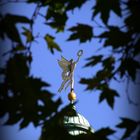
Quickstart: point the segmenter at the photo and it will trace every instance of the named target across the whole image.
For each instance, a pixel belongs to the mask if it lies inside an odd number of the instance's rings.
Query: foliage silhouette
[[[78,39],[80,39],[81,44],[82,42],[86,42],[88,39],[90,41],[93,35],[92,31],[92,27],[88,25],[81,24],[77,24],[79,25],[70,28],[69,31],[72,31],[74,33],[72,34],[71,35],[68,39],[68,41]]]
[[[122,138],[123,139],[128,137],[132,134],[130,133],[134,133],[133,132],[137,127],[139,124],[139,122],[129,119],[126,118],[121,118],[122,120],[122,122],[116,126],[120,128],[125,128],[126,130]]]
[[[38,15],[41,15],[45,20],[45,25],[50,27],[57,32],[64,32],[66,29],[66,23],[68,19],[67,11],[72,11],[77,8],[79,8],[86,3],[86,0],[78,0],[74,1],[66,0],[39,0],[26,0],[25,4],[35,4],[36,6],[31,19],[24,16],[11,14],[0,15],[0,38],[4,41],[8,38],[12,43],[11,50],[3,55],[9,59],[5,62],[5,66],[0,67],[0,76],[4,78],[0,82],[0,117],[4,117],[8,112],[8,121],[4,124],[11,125],[20,122],[20,129],[27,127],[31,122],[36,126],[40,126],[40,122],[42,125],[42,131],[41,140],[72,139],[76,140],[87,139],[108,139],[108,135],[112,135],[115,131],[110,128],[103,128],[94,134],[81,135],[74,137],[68,134],[66,130],[62,126],[58,125],[58,120],[66,113],[67,107],[58,113],[58,108],[61,104],[61,99],[53,101],[53,93],[47,90],[49,84],[37,78],[30,75],[30,68],[32,60],[32,53],[31,49],[33,40],[38,39],[33,33],[33,26]],[[109,47],[113,50],[108,57],[104,54],[94,55],[87,59],[86,67],[92,67],[100,64],[102,65],[102,69],[98,71],[95,76],[89,78],[81,77],[80,83],[87,85],[86,90],[91,90],[95,89],[100,91],[99,102],[106,100],[109,106],[113,109],[115,102],[115,98],[120,96],[115,89],[110,89],[110,81],[114,79],[118,81],[116,77],[120,76],[119,80],[125,77],[134,82],[136,82],[136,78],[140,65],[139,61],[137,59],[140,53],[140,20],[139,16],[140,2],[139,0],[128,0],[124,1],[120,0],[98,0],[93,4],[92,13],[92,21],[96,23],[101,28],[105,30],[97,36],[94,31],[94,26],[90,26],[87,24],[79,23],[75,26],[69,28],[68,30],[72,32],[67,41],[71,41],[79,39],[81,44],[87,41],[90,41],[95,38],[103,41],[103,48],[105,49]],[[131,137],[131,135],[136,129],[140,125],[139,121],[132,120],[128,118],[122,118],[122,122],[116,126],[121,129],[125,127],[126,131],[121,139]],[[43,38],[52,54],[54,54],[54,50],[61,51],[61,49],[58,44],[54,41],[55,37],[47,33]],[[123,19],[123,26],[111,25],[109,22],[110,17],[112,16],[112,12]],[[101,25],[96,22],[96,17],[99,13],[100,19],[103,23]],[[46,15],[42,15],[39,10],[46,7]],[[23,24],[23,31],[20,35],[21,30],[18,29],[17,24]],[[6,3],[0,3],[1,7],[12,1],[7,1]],[[26,41],[22,40],[22,35],[26,36]],[[115,57],[118,53],[120,57]],[[55,136],[53,132],[57,132]],[[140,138],[137,133],[137,138]],[[29,28],[26,27],[27,24]]]

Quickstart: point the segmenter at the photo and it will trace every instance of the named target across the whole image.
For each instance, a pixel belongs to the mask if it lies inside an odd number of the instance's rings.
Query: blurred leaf
[[[131,38],[130,34],[128,32],[124,32],[120,31],[120,28],[114,26],[110,26],[109,29],[110,30],[103,33],[100,35],[99,34],[99,38],[105,38],[105,42],[104,44],[105,48],[107,46],[112,46],[113,48],[114,49],[125,46],[130,42]]]
[[[73,32],[69,38],[68,37],[68,41],[73,40],[80,39],[81,44],[82,42],[86,42],[88,39],[90,41],[91,40],[93,36],[92,27],[88,25],[84,24],[77,24],[79,25],[69,28],[69,31]]]
[[[137,62],[139,61],[132,59],[134,58],[125,58],[127,59],[122,59],[121,63],[118,69],[120,72],[120,76],[123,77],[127,71],[130,77],[131,77],[134,82],[136,78],[136,75],[137,69],[140,69],[140,62]]]
[[[22,129],[26,127],[27,127],[28,123],[29,125],[30,120],[23,119],[21,123],[20,124],[20,129]]]
[[[115,59],[113,56],[111,56],[103,60],[103,65],[106,69],[107,68],[111,66],[114,65]]]
[[[140,19],[138,18],[139,16],[140,2],[139,0],[130,0],[126,2],[128,15],[127,18],[126,16],[124,21],[127,26],[129,30],[133,31],[133,33],[138,33],[139,35],[140,29],[140,25],[139,27],[140,23]]]
[[[101,63],[102,57],[104,56],[101,55],[97,55],[99,56],[93,56],[89,58],[85,59],[89,61],[85,66],[85,67],[92,66],[97,65],[95,64]]]
[[[107,81],[102,82],[102,81],[101,79],[97,79],[101,77],[102,79],[102,75],[99,74],[100,77],[96,76],[98,77],[94,77],[90,79],[90,78],[88,79],[82,78],[80,81],[81,84],[86,84],[87,87],[86,90],[91,90],[96,89],[101,90],[100,96],[99,98],[99,102],[103,102],[101,101],[106,100],[109,106],[112,108],[114,107],[115,97],[119,97],[119,94],[114,90],[109,88],[107,84],[104,83]]]
[[[64,31],[65,26],[68,16],[67,18],[66,12],[58,12],[60,11],[57,12],[56,10],[49,8],[47,12],[46,18],[47,22],[46,24],[51,26],[53,28],[57,29],[57,33],[58,32]]]
[[[46,34],[44,38],[47,44],[48,48],[51,52],[53,54],[54,53],[54,49],[56,49],[56,50],[61,52],[61,50],[59,46],[54,42],[54,37],[48,34]]]
[[[7,69],[6,73],[5,73],[8,79],[6,80],[12,80],[10,81],[6,81],[9,82],[13,82],[14,80],[15,78],[15,80],[21,77],[25,77],[28,76],[29,72],[28,64],[26,63],[27,61],[27,59],[24,55],[20,54],[16,54],[13,58],[9,59],[7,63]]]
[[[107,137],[115,132],[115,131],[111,129],[108,127],[107,128],[103,128],[99,130],[94,133],[95,140],[99,140],[97,139],[104,140],[108,140],[108,138]]]
[[[112,67],[110,66],[111,67],[106,67],[101,70],[98,71],[95,78],[96,78],[98,82],[106,81],[107,80],[111,79],[113,75],[112,74]]]
[[[16,52],[17,51],[21,51],[26,50],[25,46],[18,44],[14,49],[13,47],[13,51]]]
[[[138,123],[136,121],[126,118],[121,118],[122,120],[123,121],[116,126],[119,128],[126,129],[126,130],[123,136],[122,135],[122,139],[127,138],[135,131],[137,126],[138,126]]]
[[[77,1],[71,0],[73,1],[68,1],[68,6],[67,4],[66,10],[71,10],[78,7],[79,8],[87,1],[85,0],[75,0]]]
[[[94,78],[86,78],[88,79],[84,78],[81,78],[80,83],[82,84],[86,84],[87,85],[86,90],[93,90],[94,89],[99,85],[99,81],[97,81],[97,79],[93,77]]]
[[[118,0],[97,0],[95,6],[93,8],[93,18],[98,14],[100,13],[101,14],[101,18],[104,23],[107,24],[108,20],[110,16],[110,12],[112,11],[119,16],[121,16],[120,1]]]
[[[12,125],[16,123],[21,120],[22,116],[23,115],[16,113],[18,114],[13,114],[15,113],[11,114],[13,113],[9,114],[10,115],[8,119],[5,124],[6,125]]]
[[[103,85],[104,85],[104,83],[112,77],[112,73],[107,69],[103,69],[103,70],[98,71],[95,77],[94,75],[92,78],[81,78],[80,82],[81,84],[85,84],[87,86],[86,89],[86,90],[90,90],[97,89],[101,90]]]
[[[119,95],[115,90],[108,88],[107,88],[103,89],[103,91],[101,93],[99,98],[99,102],[103,102],[101,101],[106,100],[109,106],[113,109],[115,100],[115,97],[119,97]]]
[[[4,17],[8,20],[11,20],[11,22],[16,24],[17,23],[30,23],[28,24],[32,23],[31,20],[24,16],[15,15],[9,14],[8,14]]]
[[[0,26],[1,27],[0,36],[3,40],[4,39],[4,35],[6,34],[8,38],[9,38],[13,41],[17,42],[21,44],[21,41],[20,36],[18,30],[16,26],[17,23],[29,23],[30,25],[31,21],[31,20],[28,19],[28,18],[24,16],[20,16],[8,14],[3,17],[1,17]]]
[[[140,54],[140,46],[139,48],[140,44],[140,38],[139,38],[133,47],[134,49],[133,53],[134,57]]]
[[[86,66],[90,66],[98,64],[96,63],[101,63],[103,67],[102,69],[97,71],[96,75],[91,78],[82,78],[80,81],[80,83],[85,84],[87,86],[86,90],[92,90],[94,89],[103,90],[106,84],[105,83],[109,81],[114,75],[114,68],[115,58],[112,56],[110,56],[104,59],[101,59],[104,57],[101,55],[97,55],[99,56],[93,56],[87,59],[87,60],[91,60],[90,62],[85,65]]]
[[[0,115],[1,117],[8,113],[8,119],[6,123],[7,124],[13,124],[17,123],[22,120],[20,124],[20,128],[23,128],[27,126],[27,125],[32,122],[36,127],[38,125],[40,121],[44,121],[46,118],[51,116],[53,112],[57,112],[58,108],[61,103],[60,99],[54,101],[52,98],[54,96],[50,92],[44,89],[45,88],[49,86],[49,84],[45,82],[38,78],[33,78],[35,77],[28,75],[30,74],[29,72],[28,57],[23,55],[24,54],[17,53],[19,54],[16,54],[7,61],[6,67],[3,71],[5,75],[5,79],[4,79],[3,83],[0,84],[0,92],[1,90],[0,99]],[[5,106],[4,108],[2,107]]]
[[[113,77],[113,73],[115,62],[115,58],[113,56],[109,56],[111,57],[108,57],[102,61],[102,65],[104,66],[103,72],[102,70],[100,74],[103,73],[104,77],[104,78],[108,76],[108,80],[109,79]],[[100,72],[100,71],[99,70],[99,72]],[[98,74],[98,73],[97,72],[97,74]],[[101,78],[101,75],[100,76]],[[106,75],[106,76],[105,77],[105,75]]]
[[[24,27],[23,28],[24,32],[22,33],[26,38],[26,42],[29,43],[27,42],[31,42],[35,39],[34,38],[31,31],[27,29]]]

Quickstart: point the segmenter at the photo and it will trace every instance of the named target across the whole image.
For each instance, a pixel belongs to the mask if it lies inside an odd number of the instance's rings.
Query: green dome
[[[86,118],[80,114],[76,112],[75,108],[73,107],[75,106],[73,106],[71,111],[66,115],[64,116],[63,123],[64,126],[67,130],[69,134],[74,135],[85,134],[89,132],[94,133],[94,130],[93,129]]]

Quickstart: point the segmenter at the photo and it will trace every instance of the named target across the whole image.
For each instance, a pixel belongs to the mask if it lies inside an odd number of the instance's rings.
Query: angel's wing
[[[70,62],[62,56],[61,55],[61,60],[58,60],[58,62],[59,66],[63,69],[61,70],[69,71],[70,66]]]

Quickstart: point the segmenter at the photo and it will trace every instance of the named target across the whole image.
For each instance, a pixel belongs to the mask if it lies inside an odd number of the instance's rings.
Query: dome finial
[[[73,103],[76,99],[76,95],[74,91],[74,89],[71,89],[70,93],[68,94],[68,98],[71,103],[73,104]]]

